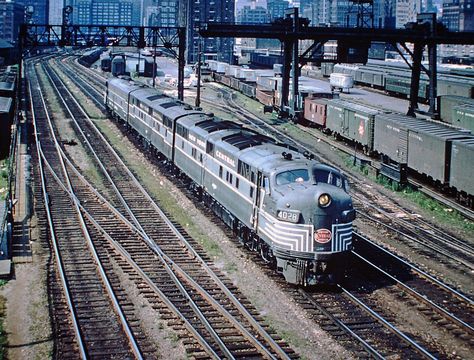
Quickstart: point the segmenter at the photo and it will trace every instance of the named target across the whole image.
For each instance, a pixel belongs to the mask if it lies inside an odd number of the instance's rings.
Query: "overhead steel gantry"
[[[202,37],[230,37],[253,38],[267,38],[278,39],[282,42],[284,55],[281,108],[285,113],[296,114],[301,110],[297,108],[298,81],[293,81],[292,91],[293,97],[290,105],[288,101],[291,60],[293,56],[293,63],[301,64],[304,56],[311,52],[322,48],[325,42],[335,39],[338,43],[338,62],[349,62],[352,54],[362,49],[368,50],[372,41],[392,43],[398,50],[398,43],[411,56],[411,63],[402,55],[412,71],[408,116],[415,116],[415,112],[418,108],[418,94],[421,69],[426,72],[430,81],[430,113],[434,116],[436,112],[436,96],[437,92],[436,75],[436,45],[441,44],[463,44],[470,45],[474,44],[474,32],[449,32],[437,23],[435,14],[419,14],[416,23],[410,23],[406,29],[358,28],[332,27],[310,27],[308,19],[298,18],[298,9],[287,9],[286,18],[276,23],[259,25],[216,23],[203,24],[199,32]],[[302,55],[298,55],[298,40],[306,40],[304,39],[314,40],[314,44]],[[429,70],[421,65],[423,50],[426,45],[428,49],[429,59]],[[297,65],[292,68],[292,79],[298,79]],[[413,44],[413,51],[408,47],[407,43]],[[367,61],[367,54],[363,62]]]
[[[169,50],[178,61],[178,98],[183,101],[184,95],[184,75],[185,59],[186,29],[183,27],[156,27],[124,26],[104,25],[100,26],[94,25],[68,25],[67,23],[62,25],[48,25],[25,24],[21,26],[20,33],[20,54],[26,49],[37,47],[66,46],[75,46],[79,47],[94,46],[118,46],[144,48],[144,47],[157,48],[165,48]]]

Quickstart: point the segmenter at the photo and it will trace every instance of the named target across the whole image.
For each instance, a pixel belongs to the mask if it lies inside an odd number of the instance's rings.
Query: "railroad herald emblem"
[[[364,124],[362,120],[359,125],[358,132],[360,136],[363,136],[364,134]]]
[[[314,240],[319,243],[323,244],[327,243],[331,240],[332,236],[332,234],[330,230],[326,229],[317,229],[315,233],[314,234]]]

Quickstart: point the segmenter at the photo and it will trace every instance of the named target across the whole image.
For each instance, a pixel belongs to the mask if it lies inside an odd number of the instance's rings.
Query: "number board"
[[[300,211],[294,210],[279,210],[278,209],[277,214],[278,219],[294,223],[298,223],[300,216]]]

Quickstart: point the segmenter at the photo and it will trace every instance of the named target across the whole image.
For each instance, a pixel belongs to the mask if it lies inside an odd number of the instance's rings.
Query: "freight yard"
[[[10,148],[15,150],[4,166],[10,172],[4,220],[8,233],[2,234],[2,251],[13,255],[0,263],[5,281],[0,284],[0,344],[0,358],[216,359],[259,358],[272,359],[471,359],[474,347],[474,181],[473,68],[438,66],[432,79],[433,64],[421,64],[419,34],[409,29],[394,32],[402,41],[414,42],[411,67],[400,61],[325,61],[294,68],[290,64],[299,44],[292,37],[310,38],[315,35],[294,8],[287,22],[271,24],[271,32],[288,34],[282,39],[282,63],[269,63],[278,57],[252,53],[250,63],[241,66],[210,58],[186,64],[183,28],[176,28],[176,38],[157,49],[157,33],[150,35],[140,28],[141,40],[132,45],[132,28],[124,38],[112,32],[83,41],[89,49],[52,47],[26,55],[19,68],[6,68],[4,79],[16,73],[9,100],[4,103],[8,123],[13,122]],[[210,23],[199,30],[202,37],[226,36],[228,30],[249,37],[259,29]],[[337,36],[344,51],[347,34],[327,27],[318,30],[325,36]],[[436,34],[421,23],[422,30],[436,41],[456,42],[441,31]],[[361,32],[362,36],[392,36],[391,32]],[[276,37],[263,25],[260,36]],[[461,43],[473,42],[458,35]]]
[[[210,67],[201,88],[201,110],[195,108],[196,87],[185,88],[185,102],[175,101],[177,90],[169,81],[156,81],[156,89],[142,87],[152,82],[147,78],[111,80],[110,73],[101,69],[100,60],[90,69],[78,63],[80,55],[66,53],[60,56],[43,56],[26,62],[28,105],[25,118],[35,124],[36,147],[31,154],[34,173],[33,200],[35,215],[31,222],[33,264],[16,265],[16,278],[1,291],[9,302],[7,330],[18,334],[11,342],[36,342],[21,353],[28,358],[42,353],[76,354],[81,348],[73,326],[60,320],[68,314],[68,303],[60,290],[61,277],[51,276],[50,269],[61,262],[65,275],[76,279],[68,284],[70,304],[86,304],[91,309],[76,311],[77,328],[85,328],[87,354],[118,353],[137,358],[233,357],[316,358],[347,358],[399,356],[437,358],[469,358],[472,350],[472,263],[473,229],[468,190],[445,193],[453,173],[473,170],[463,160],[453,162],[449,171],[444,167],[421,168],[460,153],[458,144],[473,137],[441,121],[431,122],[422,116],[417,123],[401,114],[407,110],[408,100],[356,82],[349,92],[334,93],[322,71],[301,77],[302,118],[290,120],[279,117],[277,105],[270,114],[263,107],[276,105],[279,75],[270,70],[245,69],[237,77]],[[352,243],[345,242],[341,226],[339,244],[350,248],[343,263],[337,256],[318,265],[293,271],[287,254],[270,251],[269,242],[257,241],[251,220],[239,215],[239,207],[248,201],[251,213],[254,200],[265,205],[268,213],[260,213],[259,224],[263,232],[264,217],[272,211],[272,199],[281,196],[288,205],[273,224],[288,227],[306,214],[296,212],[290,194],[313,189],[307,176],[314,176],[325,190],[311,195],[323,210],[329,200],[341,206],[340,225],[353,220]],[[408,147],[413,148],[412,124],[442,136],[446,153],[424,154],[418,162],[402,151],[391,150],[400,144],[393,136],[376,137],[381,126],[393,129],[407,122],[396,134],[405,131]],[[253,148],[275,152],[271,156],[283,166],[311,166],[312,175],[305,175],[300,167],[275,175],[253,172]],[[406,188],[392,180],[375,175],[406,162],[409,168]],[[176,62],[166,57],[157,57],[157,65],[167,79],[176,77]],[[310,234],[320,249],[326,249],[326,231]],[[106,322],[98,329],[88,326],[91,311]],[[459,112],[459,95],[446,94],[445,100]],[[201,164],[214,171],[212,179],[194,169]],[[18,300],[29,289],[35,293],[30,304]],[[333,279],[337,274],[337,283],[308,286],[312,281]],[[444,200],[441,204],[416,191],[417,187]],[[232,193],[241,193],[243,201],[225,200]],[[96,249],[77,258],[78,248]],[[125,91],[134,110],[123,105]],[[347,132],[334,131],[347,120]],[[97,273],[88,263],[99,264],[104,269]],[[47,301],[56,317],[50,323]],[[43,285],[46,278],[54,283],[52,290]],[[88,291],[93,280],[101,290]],[[352,202],[345,207],[343,198],[350,195]],[[161,119],[158,125],[149,122],[152,116]],[[8,356],[20,356],[13,346]],[[221,181],[228,193],[220,196]],[[213,154],[217,165],[212,165],[208,154]],[[27,313],[30,327],[21,315]],[[274,233],[284,228],[267,228]],[[231,151],[240,148],[238,158]],[[79,236],[87,228],[87,237]]]

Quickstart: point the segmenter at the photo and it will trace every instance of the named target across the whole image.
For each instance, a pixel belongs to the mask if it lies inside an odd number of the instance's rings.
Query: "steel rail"
[[[386,320],[380,315],[365,304],[342,286],[338,284],[337,286],[347,297],[358,305],[367,312],[374,318],[381,323],[388,329],[393,333],[416,349],[416,351],[425,357],[433,360],[437,360],[437,358],[401,331],[393,325]]]
[[[381,225],[416,243],[420,244],[444,256],[445,257],[457,262],[472,270],[474,268],[474,264],[468,262],[454,255],[446,253],[446,250],[439,246],[431,243],[427,240],[420,240],[415,237],[405,233],[402,231],[397,229],[390,225],[384,223],[379,220],[370,217],[362,212],[358,212],[358,214],[363,216],[367,218],[371,221]]]
[[[142,356],[134,337],[113,290],[112,286],[106,274],[101,261],[97,254],[96,250],[86,226],[83,218],[79,210],[77,197],[74,194],[72,186],[62,157],[60,154],[60,147],[56,138],[49,114],[47,108],[42,91],[38,89],[48,122],[51,135],[55,145],[63,172],[70,191],[73,195],[72,200],[75,205],[76,210],[81,227],[90,251],[97,265],[100,275],[112,304],[113,307],[120,320],[121,325],[127,337],[133,352],[137,359],[142,359]],[[40,148],[40,150],[43,160],[46,161],[46,158]]]
[[[83,176],[74,166],[63,152],[63,155],[68,164],[76,174],[95,196],[97,196],[102,205],[105,206],[110,210],[133,231],[145,241],[150,247],[154,251],[158,254],[165,264],[165,266],[171,265],[181,276],[185,277],[188,282],[193,287],[210,302],[212,303],[215,308],[244,333],[249,340],[257,346],[261,348],[262,351],[267,352],[268,358],[273,358],[273,357],[258,340],[245,329],[240,322],[239,322],[219,303],[204,289],[177,264],[162,251],[143,231],[139,229],[127,219],[116,209],[111,205],[109,201],[102,196]],[[81,204],[81,208],[84,212],[88,211]],[[104,229],[103,232],[107,232]]]
[[[126,171],[140,189],[142,193],[150,202],[153,207],[161,216],[170,228],[195,256],[197,261],[199,261],[219,287],[228,297],[261,336],[269,343],[273,350],[283,358],[288,358],[288,356],[268,333],[255,320],[245,307],[237,299],[208,266],[201,257],[192,247],[171,222],[154,201],[123,162],[112,147],[105,138],[100,131],[98,131],[95,125],[83,110],[83,114],[93,127],[98,135],[114,155],[119,163],[123,165]],[[138,228],[142,229],[144,237],[148,239],[159,249],[155,243],[151,240],[141,226]],[[77,102],[77,100],[75,100],[78,106],[80,106]],[[262,350],[266,350],[263,346]],[[68,89],[65,90],[70,93]],[[75,98],[70,94],[73,99]]]
[[[379,208],[375,205],[363,199],[357,195],[353,195],[353,198],[355,198],[360,202],[374,209],[395,223],[398,223],[412,229],[412,231],[418,230],[421,231],[427,235],[435,238],[442,241],[446,242],[446,238],[450,238],[452,242],[448,242],[447,245],[469,253],[474,256],[474,247],[467,244],[451,235],[443,233],[443,232],[431,225],[423,223],[425,226],[429,226],[432,230],[441,233],[439,234],[433,233],[415,224],[413,224],[405,220],[391,217],[387,212]],[[369,217],[366,215],[360,210],[356,210],[362,215]],[[407,212],[402,209],[405,213]]]
[[[64,271],[57,243],[49,202],[49,197],[46,186],[45,175],[40,154],[40,147],[41,145],[36,124],[36,118],[35,113],[33,110],[33,105],[31,87],[31,83],[29,80],[28,85],[30,101],[30,109],[33,119],[33,124],[36,143],[36,150],[38,158],[38,162],[40,170],[41,184],[43,196],[43,200],[45,207],[49,227],[51,235],[51,240],[55,254],[56,264],[59,270],[59,274],[64,291],[68,308],[71,315],[75,336],[78,345],[80,357],[85,360],[87,359],[86,351],[77,319],[76,311],[72,303],[72,299]]]
[[[354,235],[373,246],[380,250],[386,254],[392,257],[406,266],[407,266],[413,271],[428,279],[434,283],[438,286],[453,294],[457,297],[468,303],[472,306],[474,306],[474,300],[470,299],[470,298],[437,279],[431,275],[400,257],[389,251],[378,244],[367,238],[360,233],[354,232]]]
[[[393,276],[388,273],[359,254],[352,250],[352,252],[355,256],[374,268],[383,274],[420,300],[424,302],[435,309],[439,313],[443,316],[448,318],[452,321],[456,323],[460,326],[467,329],[472,335],[474,332],[474,328],[470,325],[449,312],[433,302],[434,301],[429,300],[426,296],[421,294]]]
[[[220,348],[227,358],[234,359],[234,357],[231,352],[223,342],[198,306],[176,276],[166,264],[164,260],[160,259],[165,266],[168,273],[180,292],[186,299],[189,304],[204,326],[209,332]],[[64,98],[59,91],[51,77],[49,78],[58,95],[61,99],[69,114],[79,128],[80,127],[75,118],[74,115],[67,104]],[[132,212],[121,195],[116,188],[121,202],[122,200],[126,211],[130,213],[134,222],[136,221],[136,226],[140,228],[143,233],[143,229],[136,218],[134,217]],[[103,170],[109,180],[113,184],[112,180],[104,166]],[[85,139],[86,138],[84,134],[81,129],[81,133]]]
[[[184,322],[186,327],[192,334],[196,336],[196,340],[216,359],[219,359],[219,357],[212,348],[202,336],[180,311],[175,306],[168,298],[139,266],[132,258],[130,254],[107,232],[78,200],[78,206],[87,218],[103,235],[122,255],[127,261],[142,277],[147,283],[160,297],[163,302],[172,309],[179,318]],[[139,236],[141,236],[140,231],[124,217],[120,212],[110,205],[107,205],[110,210],[118,217]],[[68,194],[70,198],[75,198],[74,194],[69,192],[65,185],[61,181],[48,162],[46,162],[49,169],[55,179],[63,189]],[[74,171],[81,176],[77,169],[73,167]],[[107,201],[99,196],[98,199]],[[69,158],[65,160],[69,162]],[[88,186],[92,187],[90,184]]]
[[[384,355],[380,353],[367,342],[358,335],[343,322],[339,319],[330,313],[325,309],[309,295],[306,291],[302,289],[298,289],[298,292],[308,301],[315,307],[332,321],[341,329],[357,340],[366,351],[375,358],[380,360],[385,359]]]

